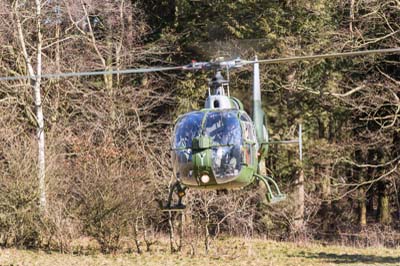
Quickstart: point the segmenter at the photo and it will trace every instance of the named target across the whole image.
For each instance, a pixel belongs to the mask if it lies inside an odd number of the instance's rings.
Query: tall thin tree
[[[39,202],[41,210],[45,212],[46,206],[45,170],[45,143],[44,120],[41,95],[41,85],[42,63],[42,43],[43,45],[41,29],[41,4],[40,0],[35,0],[35,17],[36,25],[35,23],[36,31],[36,60],[35,68],[31,60],[32,56],[28,51],[25,37],[23,29],[23,23],[21,19],[21,13],[19,12],[20,2],[17,0],[14,5],[14,10],[16,18],[16,23],[19,41],[27,68],[28,73],[31,77],[29,81],[32,88],[35,108],[36,130],[37,145],[38,145],[37,169],[39,188]]]

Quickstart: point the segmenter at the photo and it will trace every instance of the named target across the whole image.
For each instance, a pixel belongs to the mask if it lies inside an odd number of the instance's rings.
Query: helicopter
[[[46,78],[45,79],[118,74],[135,74],[168,71],[215,71],[215,75],[209,84],[208,96],[203,109],[187,113],[179,116],[175,124],[171,143],[173,172],[176,180],[170,188],[166,205],[160,204],[162,209],[167,211],[182,210],[186,207],[182,202],[187,188],[198,189],[218,190],[243,188],[257,181],[264,183],[267,189],[266,197],[269,202],[274,203],[284,200],[286,196],[281,192],[275,180],[271,177],[263,174],[263,165],[270,144],[284,144],[297,143],[299,147],[300,161],[302,157],[302,127],[299,125],[299,137],[295,140],[279,141],[269,140],[265,114],[262,107],[259,64],[274,64],[291,62],[373,54],[392,53],[400,53],[400,47],[394,48],[348,52],[260,60],[256,57],[252,60],[243,60],[239,58],[225,61],[219,60],[208,62],[199,62],[193,61],[189,64],[181,66],[136,68],[117,70],[60,73],[31,76],[14,76],[0,77],[0,81]],[[221,74],[224,69],[229,76],[229,70],[243,67],[247,65],[253,65],[253,107],[252,118],[248,115],[239,99],[230,96],[229,87],[229,77],[226,81]],[[172,204],[174,192],[178,197],[177,203]]]
[[[256,56],[253,66],[253,119],[248,115],[239,99],[230,96],[229,85],[229,80],[225,80],[221,73],[223,69],[229,74],[230,69],[242,67],[248,61],[243,61],[239,58],[230,61],[194,62],[185,69],[198,69],[215,70],[216,74],[209,83],[208,96],[203,109],[187,113],[179,116],[175,124],[172,140],[172,157],[173,169],[176,181],[170,189],[167,205],[162,208],[166,210],[182,209],[186,207],[182,203],[186,188],[209,189],[235,189],[242,188],[258,180],[264,183],[267,188],[267,201],[272,202],[279,202],[286,197],[280,190],[273,178],[260,173],[259,167],[260,161],[267,155],[269,140],[265,116],[262,108],[261,97],[259,64]],[[171,205],[174,191],[178,196],[178,201],[176,205]],[[287,142],[298,142],[301,148],[301,130],[299,139]]]
[[[259,60],[256,55],[255,60],[242,60],[238,58],[230,61],[194,62],[182,68],[186,70],[214,70],[216,73],[213,79],[209,82],[208,95],[203,109],[183,114],[176,120],[172,138],[172,159],[174,175],[176,180],[170,188],[168,199],[165,206],[161,206],[163,210],[181,210],[186,207],[182,202],[187,188],[215,190],[236,189],[245,187],[257,181],[263,183],[267,189],[266,198],[269,203],[276,203],[285,199],[286,195],[282,193],[273,177],[267,175],[262,171],[270,144],[284,144],[297,143],[299,147],[299,156],[302,161],[302,126],[299,124],[298,139],[282,141],[270,141],[267,128],[267,121],[262,107],[259,64],[264,62],[268,64],[359,55],[392,52],[400,52],[399,48],[385,49],[309,56]],[[252,88],[253,98],[253,114],[251,119],[244,109],[239,99],[231,96],[229,92],[229,80],[224,79],[221,73],[224,69],[228,75],[230,69],[239,68],[249,64],[253,65],[253,84]],[[176,204],[172,205],[174,192],[179,197]]]

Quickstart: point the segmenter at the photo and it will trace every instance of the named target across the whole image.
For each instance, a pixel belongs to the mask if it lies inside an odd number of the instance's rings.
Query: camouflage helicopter
[[[183,114],[176,121],[172,138],[172,161],[174,174],[176,180],[170,188],[168,199],[166,205],[161,204],[163,209],[168,211],[185,209],[185,205],[181,204],[187,188],[200,189],[210,189],[214,190],[243,188],[257,180],[265,184],[267,188],[266,199],[273,203],[285,199],[274,179],[262,173],[263,163],[267,155],[269,145],[279,143],[298,143],[300,148],[300,160],[302,156],[302,148],[301,125],[299,129],[299,136],[298,140],[278,141],[269,141],[268,132],[261,97],[259,64],[272,64],[360,55],[390,53],[400,53],[400,47],[395,48],[349,52],[284,58],[258,60],[256,56],[255,60],[243,60],[239,58],[227,61],[219,60],[212,62],[195,62],[182,66],[141,68],[118,70],[45,74],[38,76],[16,76],[0,77],[0,81],[43,78],[47,79],[86,76],[120,74],[131,74],[167,71],[200,70],[215,71],[216,73],[209,85],[208,95],[204,109]],[[253,65],[253,114],[252,120],[244,109],[242,103],[237,99],[231,96],[229,90],[229,80],[225,80],[221,73],[225,70],[229,75],[229,70],[245,66],[246,65]],[[177,203],[172,204],[174,192],[178,197]]]
[[[176,122],[172,139],[172,157],[173,169],[176,180],[170,188],[169,196],[166,205],[161,207],[165,210],[178,210],[186,208],[181,202],[187,188],[218,190],[223,189],[235,189],[247,186],[257,180],[263,182],[267,189],[266,198],[271,203],[279,202],[286,198],[279,188],[275,180],[262,171],[265,158],[270,144],[282,144],[297,143],[299,147],[300,161],[302,157],[302,128],[299,124],[298,139],[283,141],[270,141],[268,137],[267,123],[263,109],[261,97],[259,63],[272,64],[306,60],[310,60],[381,53],[400,52],[400,48],[373,50],[297,57],[259,60],[255,57],[252,61],[238,59],[227,61],[197,62],[181,67],[185,70],[215,70],[216,74],[209,84],[208,95],[203,109],[181,115]],[[229,76],[229,69],[239,68],[248,64],[253,65],[253,105],[252,120],[245,110],[241,101],[229,95],[229,80],[225,80],[221,73],[225,69]],[[174,192],[179,197],[176,204],[172,205]]]
[[[265,116],[262,108],[261,99],[259,64],[257,58],[253,62],[253,119],[246,113],[240,100],[230,95],[229,86],[229,80],[224,79],[221,72],[225,70],[228,74],[230,69],[240,67],[250,62],[239,59],[227,61],[201,62],[193,62],[184,69],[198,69],[215,70],[216,74],[209,83],[208,96],[205,102],[205,106],[202,110],[194,111],[182,115],[176,120],[172,141],[172,155],[173,169],[176,181],[170,189],[168,201],[164,209],[168,210],[185,208],[182,201],[186,188],[211,189],[235,189],[244,187],[252,183],[257,179],[263,182],[267,188],[267,199],[273,203],[284,199],[285,195],[281,193],[277,184],[271,177],[261,174],[259,170],[260,161],[266,156],[269,144]],[[178,196],[177,204],[171,205],[174,191]],[[301,145],[301,136],[297,141]]]

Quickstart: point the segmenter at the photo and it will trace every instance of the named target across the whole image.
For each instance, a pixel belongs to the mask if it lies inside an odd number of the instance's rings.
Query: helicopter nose
[[[207,149],[200,152],[195,153],[193,157],[193,164],[196,177],[199,183],[199,185],[203,184],[204,185],[209,185],[209,184],[214,182],[213,179],[211,169],[212,165],[211,158],[211,149]]]

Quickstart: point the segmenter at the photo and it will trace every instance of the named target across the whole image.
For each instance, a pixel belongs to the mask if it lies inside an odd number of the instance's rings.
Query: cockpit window
[[[240,117],[240,120],[244,122],[251,122],[251,118],[246,114],[248,113],[243,112]]]
[[[173,148],[177,149],[188,148],[192,148],[192,142],[193,138],[200,136],[203,117],[205,113],[199,112],[194,112],[187,114],[181,118],[177,123],[175,127],[174,134],[175,138],[174,139]]]
[[[235,177],[239,174],[241,167],[241,156],[240,149],[242,141],[241,132],[242,132],[237,111],[232,110],[228,112],[226,111],[208,112],[206,118],[204,129],[205,135],[211,137],[213,146],[212,151],[212,167],[214,174],[217,179],[217,182],[225,182]]]
[[[195,165],[193,160],[198,153],[211,154],[211,169],[217,183],[220,184],[228,182],[236,178],[240,173],[245,157],[244,158],[243,148],[246,143],[247,139],[242,139],[245,134],[245,124],[251,124],[249,117],[242,117],[246,120],[241,121],[242,112],[233,109],[224,111],[205,110],[201,112],[192,112],[181,117],[175,126],[173,144],[173,158],[174,172],[177,178],[193,186],[198,185],[198,180],[201,174],[200,170],[210,166]],[[211,144],[209,148],[192,147],[192,140],[199,136],[210,137],[205,139],[211,139]],[[209,153],[208,149],[212,152]]]
[[[256,132],[255,134],[253,123],[252,123],[250,118],[246,113],[242,113],[240,117],[240,119],[242,122],[243,139],[251,141],[256,142]]]
[[[237,112],[235,111],[228,112],[224,111],[224,112],[218,111],[220,112],[208,112],[206,118],[204,129],[204,133],[212,139],[214,145],[241,145],[241,136],[240,123],[237,117]]]

